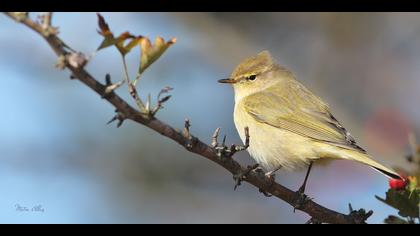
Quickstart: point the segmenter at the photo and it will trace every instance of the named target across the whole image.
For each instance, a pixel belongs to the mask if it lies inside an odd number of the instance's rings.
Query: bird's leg
[[[303,194],[305,190],[308,178],[313,164],[313,162],[311,161],[308,167],[308,168],[304,181],[302,185],[299,189],[298,192],[301,192]]]
[[[308,167],[308,169],[306,173],[304,181],[302,185],[296,193],[296,197],[295,201],[294,212],[297,208],[298,210],[308,199],[308,197],[304,194],[308,178],[313,164],[313,162],[311,161]]]

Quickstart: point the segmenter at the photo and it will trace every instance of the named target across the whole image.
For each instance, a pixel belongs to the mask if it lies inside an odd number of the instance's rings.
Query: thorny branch
[[[4,13],[14,20],[25,25],[37,33],[46,40],[59,59],[59,66],[71,70],[71,79],[77,79],[101,96],[115,107],[117,115],[112,118],[111,122],[115,120],[119,120],[118,127],[122,124],[124,120],[128,119],[143,125],[184,146],[189,151],[195,153],[212,161],[223,167],[237,177],[239,177],[239,181],[245,181],[255,186],[262,192],[279,198],[294,206],[296,193],[289,189],[275,182],[255,166],[243,167],[231,157],[237,152],[246,149],[249,144],[249,131],[246,130],[247,138],[244,146],[236,145],[224,146],[226,136],[220,146],[216,140],[221,129],[217,128],[212,138],[212,146],[207,145],[195,137],[190,134],[190,121],[186,120],[183,132],[178,131],[167,124],[148,113],[141,112],[135,109],[114,92],[121,84],[112,84],[109,75],[106,78],[106,84],[101,83],[90,75],[83,67],[87,62],[87,57],[80,53],[76,52],[66,45],[57,35],[57,31],[51,25],[52,13],[46,13],[41,23],[31,20],[26,12],[13,13],[9,12]],[[316,223],[322,222],[327,223],[340,223],[344,224],[359,223],[365,223],[366,219],[373,213],[371,211],[367,213],[362,209],[357,211],[350,208],[350,214],[343,214],[329,209],[318,204],[311,200],[307,200],[299,209],[312,217],[309,222]],[[164,102],[165,98],[161,98],[160,103]]]

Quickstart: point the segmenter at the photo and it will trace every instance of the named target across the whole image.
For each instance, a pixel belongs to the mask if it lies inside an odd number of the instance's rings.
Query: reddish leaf
[[[136,37],[132,35],[128,32],[125,32],[121,34],[116,38],[115,39],[114,35],[110,29],[103,16],[98,13],[97,14],[98,18],[98,22],[99,28],[98,33],[102,35],[104,39],[100,45],[97,50],[98,50],[111,46],[116,46],[116,47],[123,56],[129,52],[132,48],[132,44],[134,44],[138,42],[138,40],[135,40]],[[124,46],[125,41],[131,38],[135,38],[131,41],[136,41],[132,43],[130,42],[127,49],[125,45]]]
[[[122,34],[115,38],[104,18],[101,14],[97,13],[98,19],[98,24],[99,28],[98,33],[102,35],[104,39],[100,45],[97,50],[99,50],[111,46],[115,46],[122,55],[124,56],[128,53],[135,47],[139,44],[141,51],[141,59],[139,69],[139,74],[141,74],[153,63],[167,50],[167,48],[176,42],[176,39],[174,38],[166,42],[163,38],[157,37],[153,45],[148,38],[141,36],[136,37],[127,32],[122,33]],[[126,42],[127,40],[130,40],[127,45]]]
[[[125,55],[131,51],[132,49],[133,48],[138,45],[140,40],[143,37],[141,36],[136,37],[126,32],[124,34],[120,35],[117,39],[117,41],[116,46],[122,55]],[[131,40],[128,44],[124,45],[124,43],[127,39],[131,39]]]
[[[100,45],[97,50],[98,50],[114,45],[116,42],[114,36],[105,20],[101,14],[97,13],[98,18],[98,22],[99,28],[98,33],[101,34],[104,38],[104,39]]]
[[[104,36],[108,35],[112,35],[112,32],[110,30],[108,25],[105,20],[101,14],[97,13],[98,19],[98,24],[100,29],[99,33]]]

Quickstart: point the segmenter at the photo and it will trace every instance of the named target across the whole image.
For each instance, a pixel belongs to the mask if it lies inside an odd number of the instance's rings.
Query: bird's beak
[[[226,79],[221,79],[217,81],[220,83],[227,83],[232,84],[236,82],[234,79],[228,78]]]

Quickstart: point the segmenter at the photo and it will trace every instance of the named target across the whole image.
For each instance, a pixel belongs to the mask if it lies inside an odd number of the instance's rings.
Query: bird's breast
[[[245,127],[249,127],[250,143],[248,151],[255,161],[268,170],[272,170],[277,168],[280,166],[290,170],[299,169],[307,164],[310,160],[316,156],[311,147],[311,145],[308,145],[309,140],[305,137],[300,136],[285,130],[262,123],[256,120],[246,111],[244,106],[240,102],[235,105],[234,114],[234,122],[239,135],[242,141],[245,142]]]

